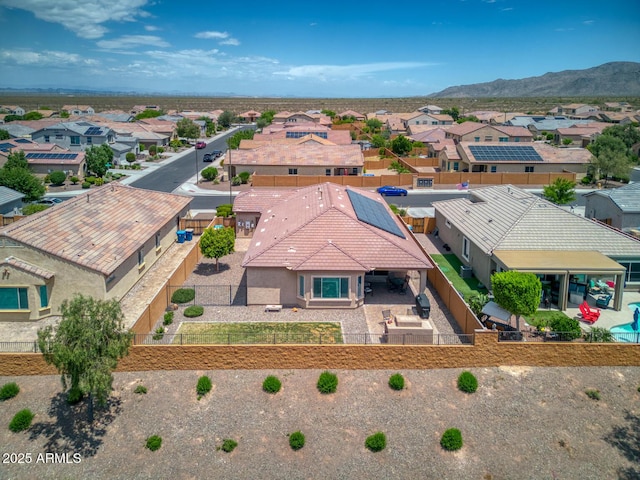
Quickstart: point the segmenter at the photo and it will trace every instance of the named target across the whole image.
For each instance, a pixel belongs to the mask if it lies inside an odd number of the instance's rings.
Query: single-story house
[[[257,142],[268,142],[282,140],[294,140],[307,137],[311,135],[327,140],[334,144],[347,145],[352,143],[350,132],[347,130],[337,130],[306,128],[303,126],[295,126],[291,128],[276,130],[268,130],[272,133],[258,133],[254,134],[253,140]]]
[[[634,233],[640,237],[640,183],[636,182],[618,188],[612,189],[595,190],[584,195],[586,201],[585,212],[585,217],[596,219],[611,226],[624,231]]]
[[[457,142],[533,142],[533,135],[528,129],[523,127],[503,126],[491,125],[474,122],[465,122],[449,127],[447,130],[446,138],[450,138]]]
[[[285,192],[258,194],[254,191],[240,193],[233,204],[237,221],[252,228],[251,243],[241,265],[246,269],[248,304],[271,304],[292,305],[304,308],[357,308],[365,303],[365,282],[388,275],[405,278],[409,271],[417,271],[420,277],[419,290],[426,288],[427,270],[434,266],[405,224],[392,213],[386,202],[377,193],[360,189],[325,183]]]
[[[591,283],[610,282],[614,287],[613,307],[619,311],[622,307],[622,289],[640,287],[640,241],[610,228],[563,209],[533,194],[510,185],[500,185],[471,190],[470,197],[434,202],[438,235],[483,284],[490,286],[492,273],[500,271],[513,270],[537,273],[553,302],[562,310],[566,310],[568,302],[575,303],[588,293]]]
[[[85,105],[64,105],[61,110],[68,113],[70,115],[82,116],[91,115],[95,115],[95,110],[91,106]]]
[[[0,287],[0,321],[28,321],[59,314],[61,303],[78,293],[100,299],[121,299],[145,273],[175,242],[179,218],[188,213],[191,197],[138,189],[116,183],[112,183],[80,195],[20,220],[0,229],[1,270]]]
[[[239,114],[237,117],[246,122],[250,122],[251,123],[256,121],[261,115],[261,113],[254,110],[249,110],[249,111]]]
[[[5,164],[10,153],[14,152],[23,151],[27,161],[33,173],[41,175],[46,175],[54,171],[63,171],[70,175],[82,176],[85,171],[85,153],[81,151],[71,151],[61,147],[53,143],[45,144],[41,144],[22,138],[18,138],[0,142],[0,166]]]
[[[353,110],[348,109],[336,115],[340,118],[344,119],[352,117],[357,121],[362,121],[363,123],[366,119],[365,115]]]
[[[429,114],[433,114],[437,115],[441,114],[442,110],[444,110],[440,107],[435,105],[426,105],[424,106],[419,108],[416,110]]]
[[[4,186],[0,186],[0,214],[14,213],[18,211],[22,208],[23,204],[22,199],[26,196],[21,193],[10,188]]]

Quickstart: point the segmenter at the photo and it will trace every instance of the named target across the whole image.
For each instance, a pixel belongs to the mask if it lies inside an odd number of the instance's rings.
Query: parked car
[[[208,153],[206,153],[203,157],[203,162],[212,162],[213,160],[212,155]]]
[[[377,191],[380,195],[385,196],[407,196],[407,190],[400,188],[392,186],[385,186],[377,188]]]
[[[202,149],[206,147],[206,142],[202,141],[198,141],[196,144],[195,148],[198,149]]]
[[[218,157],[222,156],[223,152],[219,150],[214,150],[213,152],[212,150],[212,155],[214,158],[218,158]]]
[[[58,198],[52,197],[47,197],[49,198],[44,198],[36,202],[38,204],[47,205],[52,206],[57,204],[62,203],[62,200]]]

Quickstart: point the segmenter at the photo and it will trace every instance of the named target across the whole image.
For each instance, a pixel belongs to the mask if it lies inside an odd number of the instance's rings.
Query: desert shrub
[[[582,331],[578,320],[569,317],[563,314],[559,314],[552,317],[549,322],[549,326],[552,331],[558,333],[558,340],[570,341],[581,337]]]
[[[29,428],[33,419],[35,415],[28,409],[23,409],[15,414],[9,425],[9,429],[14,432],[18,432],[23,431]]]
[[[48,173],[47,176],[46,174],[43,180],[44,183],[47,184],[51,183],[50,176]]]
[[[277,393],[281,388],[281,381],[275,376],[270,375],[265,378],[262,385],[263,390],[268,393]]]
[[[54,171],[49,174],[50,182],[54,185],[62,185],[65,181],[67,177],[66,173],[62,171]]]
[[[614,342],[614,337],[608,329],[601,327],[591,327],[590,331],[584,333],[583,337],[587,342],[592,343],[607,343]]]
[[[404,387],[404,377],[399,373],[397,373],[390,376],[389,381],[389,386],[394,390],[402,390]]]
[[[171,298],[171,302],[180,304],[187,303],[191,301],[195,298],[195,289],[189,288],[182,288],[173,292]]]
[[[161,326],[156,329],[154,334],[153,335],[153,340],[161,340],[164,336],[165,331],[164,327]]]
[[[588,185],[592,183],[592,178],[588,176],[586,176],[582,178],[581,183],[584,185]]]
[[[23,207],[22,206],[22,211],[23,215],[27,216],[47,209],[51,206],[43,204],[28,204]]]
[[[216,209],[216,216],[221,217],[228,217],[232,215],[232,205],[230,204],[220,204]]]
[[[591,390],[586,390],[585,393],[590,399],[595,400],[597,401],[601,399],[601,396],[599,390],[595,389],[589,389]]]
[[[223,452],[229,453],[233,451],[237,446],[238,444],[235,440],[231,439],[224,439],[221,447],[220,447]]]
[[[151,145],[149,148],[149,155],[154,156],[157,154],[157,146],[155,145]]]
[[[164,314],[163,323],[164,325],[168,325],[172,324],[174,315],[174,313],[173,311],[169,311]]]
[[[237,175],[232,178],[232,185],[234,186],[238,186],[242,184],[242,180],[240,176]]]
[[[125,156],[126,161],[130,163],[134,162],[136,160],[136,156],[135,153],[131,152],[127,152]]]
[[[73,405],[79,403],[82,399],[84,394],[83,393],[81,389],[77,387],[73,387],[68,391],[67,398],[67,403],[71,405]]]
[[[71,175],[70,180],[74,186],[75,185],[79,182],[79,177],[75,176],[72,176]]]
[[[240,177],[242,184],[247,184],[250,178],[251,174],[249,172],[243,171],[245,172],[241,172],[238,176]]]
[[[91,185],[90,183],[85,181],[86,182],[83,182],[81,186],[83,190],[84,189],[88,189],[92,186]]]
[[[3,385],[0,389],[0,401],[4,401],[14,397],[18,394],[20,390],[18,385],[14,382],[10,382],[12,383],[7,383]]]
[[[86,177],[85,178],[85,182],[87,182],[91,184],[95,184],[96,182],[96,177],[92,176],[88,176]]]
[[[151,435],[153,436],[148,437],[146,441],[146,446],[149,450],[154,451],[158,450],[161,446],[162,442],[162,438],[160,436],[156,435]]]
[[[135,170],[139,170],[141,169],[141,165],[137,163],[134,163],[130,165],[131,169]]]
[[[317,384],[317,388],[320,392],[324,394],[335,393],[338,384],[338,380],[337,375],[328,371],[325,371],[320,374]]]
[[[365,445],[367,449],[374,452],[378,452],[382,450],[386,447],[386,435],[382,432],[378,432],[366,438]]]
[[[203,396],[210,392],[212,388],[212,384],[211,380],[208,376],[204,375],[199,378],[197,384],[196,390],[199,396]]]
[[[459,375],[457,383],[458,389],[466,393],[473,393],[477,390],[478,384],[476,377],[472,373],[468,371],[464,371]]]
[[[305,436],[299,431],[298,431],[291,433],[289,436],[289,444],[292,449],[297,451],[303,447],[305,443]]]
[[[454,428],[450,428],[445,431],[442,436],[440,441],[440,445],[446,450],[451,451],[459,450],[463,446],[463,442],[461,433],[459,429]]]
[[[147,389],[146,387],[142,385],[139,385],[135,388],[134,393],[139,394],[145,394],[147,393]]]
[[[197,305],[193,305],[186,308],[183,313],[185,317],[194,318],[192,317],[197,317],[203,315],[204,311],[204,307],[202,306]]]
[[[206,168],[201,171],[201,175],[205,180],[212,181],[218,176],[218,171],[216,167],[211,166]]]
[[[160,146],[161,147],[157,147],[157,153],[160,154],[165,152],[165,148]]]

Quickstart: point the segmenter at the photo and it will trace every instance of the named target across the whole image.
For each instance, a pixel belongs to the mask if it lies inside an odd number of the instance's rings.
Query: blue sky
[[[265,2],[242,1],[234,2],[175,0],[0,0],[0,87],[76,88],[178,94],[219,94],[333,97],[395,97],[425,95],[456,85],[535,76],[554,71],[588,68],[612,61],[640,61],[640,0],[579,1],[569,0],[440,0],[411,2],[295,1]]]

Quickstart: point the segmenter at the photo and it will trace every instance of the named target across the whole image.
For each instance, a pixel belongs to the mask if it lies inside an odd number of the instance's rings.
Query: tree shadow
[[[604,437],[605,441],[619,450],[628,460],[637,465],[638,460],[640,457],[640,417],[634,415],[630,412],[626,410],[625,415],[626,424],[613,427],[612,431]],[[640,467],[626,467],[618,469],[618,478],[623,479],[640,479]]]
[[[231,268],[229,264],[225,263],[219,262],[219,268],[217,271],[215,263],[198,263],[196,267],[192,273],[203,276],[210,276],[214,275],[219,274],[228,270]]]
[[[94,406],[94,423],[88,424],[87,417],[88,400],[86,399],[75,405],[68,405],[67,400],[67,393],[63,392],[56,395],[52,398],[48,413],[50,417],[55,417],[54,421],[34,423],[30,428],[30,440],[34,440],[40,437],[48,438],[43,449],[49,452],[64,452],[79,453],[84,458],[94,456],[103,442],[108,427],[122,410],[121,402],[119,398],[110,397],[104,407]]]

